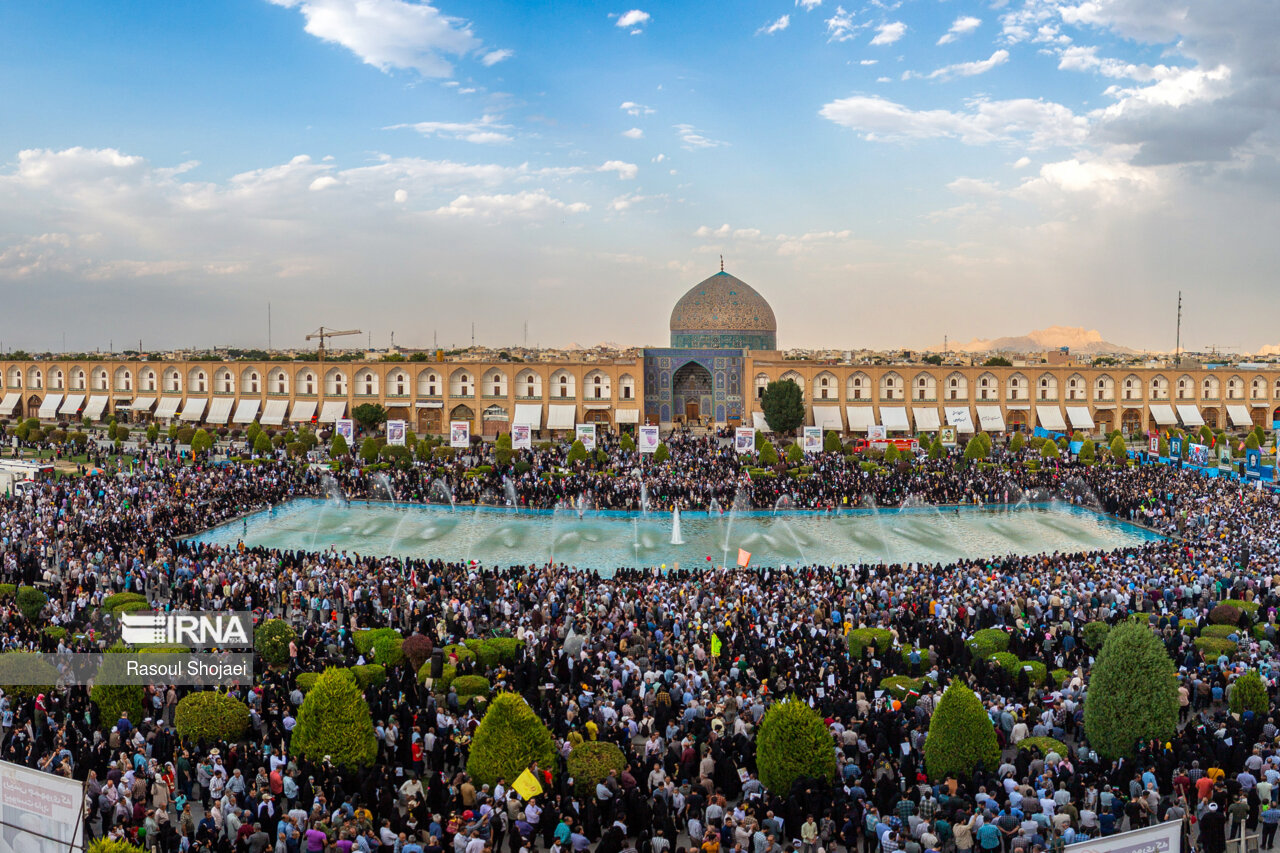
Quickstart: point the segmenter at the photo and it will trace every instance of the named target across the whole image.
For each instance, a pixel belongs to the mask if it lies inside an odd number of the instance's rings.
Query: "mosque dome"
[[[670,320],[671,346],[675,348],[708,349],[743,349],[776,350],[776,319],[769,304],[754,288],[722,270],[694,286],[679,299],[672,312]]]

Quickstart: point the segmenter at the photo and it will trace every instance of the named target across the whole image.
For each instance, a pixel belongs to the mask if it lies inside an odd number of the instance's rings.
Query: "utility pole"
[[[272,346],[272,308],[270,300],[268,303],[268,354],[271,350]]]
[[[1180,330],[1182,303],[1182,299],[1181,290],[1178,293],[1177,318],[1177,325],[1175,351],[1175,365],[1180,365]]]

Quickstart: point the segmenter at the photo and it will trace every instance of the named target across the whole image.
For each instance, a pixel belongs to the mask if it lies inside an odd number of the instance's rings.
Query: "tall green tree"
[[[290,744],[291,751],[314,762],[320,762],[327,756],[335,766],[352,770],[370,765],[377,756],[377,741],[367,703],[350,671],[330,668],[321,673],[299,709]]]
[[[823,449],[825,453],[842,453],[844,448],[839,435],[835,430],[827,430],[824,436],[824,445]]]
[[[555,744],[550,732],[521,695],[507,692],[498,694],[493,700],[476,730],[472,742],[466,770],[477,784],[493,785],[500,778],[505,778],[509,784],[534,762],[542,769],[554,771],[557,765]]]
[[[352,419],[358,423],[366,430],[372,431],[381,426],[388,418],[387,410],[383,406],[373,403],[365,403],[355,407],[352,411]]]
[[[779,434],[790,434],[804,422],[805,412],[803,393],[799,386],[791,379],[770,382],[766,387],[761,399],[761,409],[771,430]]]
[[[789,464],[794,466],[799,465],[804,461],[804,452],[798,443],[794,442],[787,447],[786,454],[786,458]]]
[[[1047,440],[1042,444],[1040,452],[1043,459],[1048,460],[1056,460],[1060,458],[1059,448],[1055,442],[1051,440]]]
[[[330,446],[330,457],[336,458],[349,454],[349,447],[343,435],[335,431]]]
[[[941,697],[931,717],[924,747],[926,768],[930,778],[938,782],[952,774],[962,779],[968,778],[980,763],[990,773],[999,765],[1000,751],[991,719],[976,694],[957,679],[951,683]]]
[[[1113,458],[1117,464],[1124,464],[1127,459],[1127,449],[1122,435],[1116,433],[1112,438],[1110,444],[1110,451]]]
[[[1010,452],[1017,453],[1021,452],[1025,445],[1026,441],[1024,434],[1020,431],[1014,433],[1009,445]]]
[[[811,778],[824,781],[831,780],[835,771],[835,748],[832,734],[819,714],[793,695],[782,701],[774,703],[763,716],[756,737],[756,757],[759,779],[769,791],[784,797],[788,796],[795,781],[802,778]]]
[[[588,455],[583,442],[579,438],[573,442],[567,455],[567,462],[571,465],[587,461]]]
[[[759,464],[764,467],[771,467],[778,464],[779,458],[775,447],[771,441],[765,440],[759,447],[758,458],[759,456]],[[759,442],[758,436],[756,441]]]
[[[1092,438],[1086,438],[1082,444],[1079,454],[1080,461],[1089,464],[1094,463],[1096,456],[1096,449],[1095,444]]]
[[[1165,741],[1175,733],[1179,710],[1176,677],[1173,663],[1160,640],[1146,624],[1126,622],[1114,627],[1108,632],[1088,682],[1084,714],[1085,732],[1091,745],[1103,756],[1112,759],[1133,755],[1137,742],[1152,739]]]

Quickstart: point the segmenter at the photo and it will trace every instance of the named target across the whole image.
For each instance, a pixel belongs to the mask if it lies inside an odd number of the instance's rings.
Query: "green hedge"
[[[834,742],[830,731],[819,714],[793,695],[770,706],[761,721],[756,737],[756,760],[759,779],[768,790],[782,796],[789,795],[793,782],[801,778],[812,778],[825,781],[831,779],[835,772]]]
[[[620,777],[626,766],[626,759],[619,747],[612,743],[600,741],[585,741],[574,746],[567,759],[567,771],[574,781],[574,787],[577,794],[584,797],[594,797],[595,786],[609,777],[611,771],[616,771]]]
[[[1211,637],[1221,639],[1226,639],[1233,634],[1238,635],[1242,633],[1241,629],[1233,625],[1207,625],[1200,633],[1200,637]]]
[[[101,603],[101,609],[107,612],[111,612],[121,605],[131,602],[138,602],[147,603],[147,599],[143,595],[132,592],[120,592],[108,596],[103,599]]]
[[[391,636],[384,635],[377,638],[374,642],[371,650],[366,659],[377,665],[390,666],[401,664],[406,660],[402,650],[403,640],[399,635]]]
[[[477,656],[475,652],[464,644],[450,644],[443,647],[444,656],[447,663],[452,654],[456,654],[458,663],[463,663],[469,661],[477,660]]]
[[[1010,635],[1002,629],[989,628],[977,630],[967,642],[974,656],[985,659],[998,652],[1006,652],[1010,643]]]
[[[1070,670],[1062,669],[1054,669],[1051,674],[1056,684],[1060,687],[1064,685],[1073,678],[1073,674]]]
[[[1104,757],[1112,759],[1132,755],[1137,742],[1152,739],[1167,741],[1175,731],[1179,712],[1177,684],[1173,663],[1159,638],[1148,627],[1126,623],[1117,626],[1110,632],[1093,668],[1087,686],[1088,697],[1084,709],[1085,731],[1091,745]],[[1208,642],[1225,642],[1208,638]]]
[[[350,672],[355,679],[358,686],[362,689],[366,689],[371,686],[376,687],[383,685],[386,681],[386,668],[379,664],[367,664],[365,665],[357,665],[350,668]]]
[[[850,631],[846,637],[846,642],[850,655],[856,657],[861,657],[865,649],[869,647],[875,647],[877,656],[882,656],[892,646],[892,632],[887,629],[879,628],[857,628]]]
[[[17,590],[15,596],[15,602],[18,608],[27,620],[32,622],[36,622],[48,601],[46,594],[41,590],[28,586],[20,586]]]
[[[66,629],[60,626],[54,625],[49,625],[44,628],[42,633],[51,639],[57,641],[64,639],[67,635]]]
[[[453,678],[451,685],[459,694],[476,695],[488,695],[491,689],[490,681],[483,676],[473,675],[464,675]]]
[[[0,652],[0,687],[7,697],[25,699],[51,692],[59,677],[58,671],[36,653],[23,651]],[[15,684],[10,681],[17,673],[21,673],[23,682],[34,676],[43,682],[39,684]]]
[[[1224,654],[1230,657],[1236,653],[1237,644],[1229,640],[1213,637],[1202,636],[1195,639],[1194,643],[1197,649],[1215,658]]]
[[[314,686],[319,677],[320,673],[310,672],[304,672],[297,675],[295,681],[296,687],[305,694],[311,690]]]
[[[352,639],[354,646],[359,654],[368,657],[377,641],[383,637],[393,637],[400,638],[400,633],[393,628],[378,628],[376,629],[359,629],[353,632]]]
[[[993,725],[981,701],[968,687],[954,680],[943,694],[931,717],[924,747],[924,754],[928,776],[935,781],[940,781],[953,774],[962,780],[970,778],[975,767],[981,762],[989,773],[999,766],[1000,752]]]
[[[1064,758],[1068,756],[1068,748],[1065,743],[1053,738],[1047,737],[1028,737],[1019,742],[1018,749],[1035,747],[1038,748],[1043,756],[1047,756],[1052,752],[1057,752],[1060,756]]]
[[[103,838],[98,838],[89,842],[86,853],[144,853],[143,848],[129,843],[123,840],[115,840]]]
[[[1258,602],[1254,601],[1246,601],[1238,599],[1224,599],[1221,603],[1233,606],[1249,615],[1251,620],[1255,619],[1260,606]]]
[[[1042,662],[1031,660],[1019,661],[1019,669],[1024,671],[1027,666],[1031,668],[1027,673],[1028,679],[1031,684],[1035,686],[1040,686],[1044,685],[1047,679],[1047,668]]]
[[[464,644],[475,656],[478,662],[486,669],[496,668],[499,664],[511,664],[515,662],[520,650],[524,645],[523,641],[508,637],[497,637],[485,639],[467,639]]]
[[[554,771],[557,765],[555,744],[550,732],[522,697],[514,693],[501,693],[493,700],[475,732],[466,769],[477,785],[493,785],[500,777],[511,783],[535,761],[541,769]]]
[[[433,690],[440,693],[447,693],[450,685],[456,677],[456,666],[445,662],[442,669],[442,676],[433,682]],[[429,659],[420,669],[418,673],[418,678],[421,683],[425,683],[426,679],[430,677],[431,663]]]
[[[174,723],[177,734],[197,742],[236,741],[249,726],[249,709],[241,700],[224,693],[206,690],[188,694],[179,701],[175,711]]]

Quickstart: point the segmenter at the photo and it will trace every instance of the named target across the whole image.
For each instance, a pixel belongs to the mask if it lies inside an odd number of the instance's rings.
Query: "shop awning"
[[[1091,430],[1095,429],[1095,423],[1087,407],[1079,406],[1066,406],[1066,413],[1072,427],[1076,429]]]
[[[345,400],[338,400],[336,401],[325,401],[321,407],[318,422],[327,424],[334,423],[338,420],[344,418],[346,410],[347,404]],[[296,423],[297,419],[291,415],[290,420]]]
[[[906,409],[905,407],[880,406],[881,423],[888,431],[909,432],[911,428]]]
[[[976,432],[969,407],[945,407],[944,412],[947,424],[956,427],[959,433],[963,434],[967,433],[971,434]]]
[[[870,426],[875,425],[875,417],[873,408],[869,405],[862,406],[846,406],[846,415],[850,432],[867,432]]]
[[[21,392],[7,392],[0,404],[0,415],[5,417],[12,416],[17,406],[21,399]]]
[[[1007,429],[1001,410],[999,406],[980,406],[976,407],[979,423],[984,432],[1003,432]]]
[[[109,397],[105,395],[97,395],[89,397],[84,413],[84,417],[90,420],[97,420],[101,418],[109,402]]]
[[[38,411],[38,418],[44,420],[56,418],[59,406],[63,398],[62,394],[50,394],[43,399]]]
[[[226,397],[218,397],[213,399],[209,409],[208,415],[205,419],[207,423],[214,425],[224,425],[229,422],[235,402],[234,398]]]
[[[568,404],[550,404],[548,407],[547,430],[574,430],[576,422],[576,406]]]
[[[59,415],[73,416],[77,415],[85,400],[85,395],[81,394],[72,394],[67,397],[58,410]]]
[[[917,431],[931,432],[938,431],[941,427],[941,422],[938,410],[933,407],[913,407],[912,411]]]
[[[515,407],[515,411],[513,423],[529,426],[531,430],[540,430],[542,427],[542,404],[525,404],[517,403]]]
[[[180,415],[180,420],[187,422],[198,422],[202,419],[205,409],[208,404],[208,398],[188,398],[184,407]]]
[[[814,426],[821,428],[824,434],[828,431],[834,431],[840,434],[845,430],[839,406],[813,406]]]
[[[132,402],[128,407],[131,411],[138,412],[142,412],[149,411],[156,402],[156,398],[148,397],[139,397]]]
[[[261,401],[257,399],[246,399],[239,402],[232,420],[233,423],[242,424],[248,424],[254,421],[258,413]]]
[[[607,403],[584,403],[583,408],[586,410],[608,410],[611,408],[611,404]]]
[[[618,409],[616,412],[616,422],[620,424],[638,424],[640,421],[640,410],[634,409]]]
[[[1031,407],[1029,403],[1022,403],[1010,402],[1005,404],[1005,409],[1009,411],[1020,410],[1029,411]]]
[[[154,414],[155,418],[160,419],[171,419],[175,416],[182,401],[180,397],[161,397]]]
[[[1150,414],[1158,426],[1171,426],[1177,424],[1177,419],[1174,413],[1172,406],[1165,404],[1152,404],[1149,408]]]
[[[1057,406],[1037,405],[1035,408],[1038,425],[1046,430],[1053,432],[1067,432],[1068,428],[1061,411]]]
[[[1177,404],[1177,413],[1184,426],[1189,428],[1202,426],[1204,421],[1198,408],[1193,404]]]
[[[443,408],[443,401],[418,401],[414,403],[415,408],[439,409]]]
[[[1245,406],[1237,404],[1229,404],[1227,407],[1227,412],[1230,419],[1233,424],[1238,427],[1250,428],[1254,425],[1249,411]]]
[[[766,419],[762,412],[752,412],[752,420],[755,430],[762,433],[771,432]]]
[[[263,414],[259,422],[263,425],[278,426],[282,425],[286,415],[288,407],[288,401],[284,400],[268,400],[264,409]],[[312,403],[312,409],[314,412],[314,403]]]

